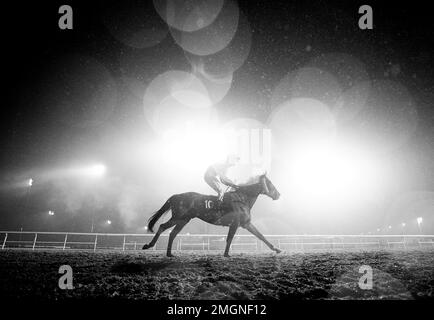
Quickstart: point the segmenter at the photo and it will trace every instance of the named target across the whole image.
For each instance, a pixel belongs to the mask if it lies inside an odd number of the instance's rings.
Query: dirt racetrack
[[[78,298],[179,299],[433,299],[434,283],[434,250],[429,249],[406,251],[361,251],[327,252],[268,254],[234,254],[229,258],[225,258],[219,253],[176,252],[177,257],[167,259],[162,252],[130,252],[108,251],[91,252],[81,251],[54,251],[4,250],[0,251],[0,296],[11,298],[34,298],[46,300],[61,300],[73,297]],[[62,290],[58,287],[59,267],[66,264],[72,266],[74,290]],[[371,266],[373,273],[373,285],[371,290],[362,290],[359,286],[359,280],[362,275],[358,269],[363,265]]]

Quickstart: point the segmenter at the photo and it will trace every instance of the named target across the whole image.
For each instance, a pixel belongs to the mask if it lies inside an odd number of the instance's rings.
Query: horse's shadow
[[[150,272],[155,272],[164,269],[173,263],[166,261],[150,261],[146,262],[126,261],[123,261],[116,263],[112,266],[110,270],[112,273],[127,274],[146,274]]]

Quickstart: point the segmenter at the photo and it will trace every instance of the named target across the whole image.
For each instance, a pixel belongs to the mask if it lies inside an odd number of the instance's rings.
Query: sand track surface
[[[0,251],[0,296],[11,298],[33,298],[47,300],[58,300],[74,298],[181,299],[380,299],[433,299],[434,283],[434,249],[405,251],[363,251],[327,252],[267,254],[241,254],[233,253],[230,258],[225,258],[220,254],[209,254],[193,252],[176,252],[177,257],[169,258],[165,257],[163,252],[136,251],[132,252],[106,251],[97,252],[75,251],[47,251],[5,250]],[[60,265],[70,265],[73,271],[73,290],[63,290],[58,287]],[[372,290],[361,290],[359,283],[363,274],[359,272],[361,266],[369,266],[372,270]]]

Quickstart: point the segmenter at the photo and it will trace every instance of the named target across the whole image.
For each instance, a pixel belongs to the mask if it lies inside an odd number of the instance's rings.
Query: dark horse
[[[231,243],[238,227],[243,227],[265,243],[270,249],[278,253],[282,252],[278,248],[274,247],[256,228],[251,222],[251,210],[259,195],[264,194],[275,200],[279,198],[280,194],[265,174],[258,177],[258,182],[248,185],[242,186],[238,186],[235,191],[226,193],[224,197],[223,203],[219,205],[216,196],[205,195],[193,192],[182,193],[171,196],[162,207],[155,214],[150,217],[148,224],[148,229],[153,233],[153,228],[158,219],[167,211],[172,210],[172,217],[166,222],[162,224],[149,244],[144,245],[142,249],[147,249],[153,247],[163,231],[174,226],[176,227],[170,233],[167,250],[167,256],[172,256],[171,251],[174,239],[184,226],[193,218],[199,218],[204,221],[215,225],[228,226],[229,228],[224,256],[229,256],[229,251]]]

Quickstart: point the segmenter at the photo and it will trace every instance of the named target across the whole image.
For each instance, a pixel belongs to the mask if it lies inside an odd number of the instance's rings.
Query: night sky
[[[142,98],[134,94],[122,79],[126,76],[148,84],[158,75],[168,70],[191,71],[188,55],[177,45],[169,32],[159,44],[149,48],[132,48],[117,40],[109,28],[116,28],[116,21],[105,18],[118,9],[109,1],[30,1],[26,3],[2,4],[2,12],[7,18],[2,19],[2,70],[4,102],[1,109],[1,137],[0,180],[1,186],[0,229],[29,229],[86,230],[87,218],[71,218],[66,214],[52,226],[36,218],[36,212],[48,209],[46,199],[57,192],[55,184],[48,183],[35,187],[30,196],[14,185],[34,172],[83,160],[104,162],[119,178],[120,183],[134,181],[139,184],[143,181],[124,168],[136,162],[126,154],[109,141],[153,140],[154,135],[144,115]],[[250,117],[264,122],[273,110],[272,92],[282,78],[324,53],[341,52],[354,56],[364,63],[371,79],[391,79],[405,85],[417,105],[418,124],[416,130],[405,144],[393,152],[407,170],[409,190],[434,190],[434,76],[434,23],[429,4],[421,1],[399,5],[395,2],[329,1],[238,1],[239,8],[250,25],[251,34],[250,51],[246,60],[234,73],[232,85],[227,95],[215,106],[220,118]],[[85,94],[74,97],[74,110],[55,106],[57,100],[49,92],[54,84],[62,82],[67,71],[56,68],[64,56],[83,55],[94,58],[108,70],[113,80],[104,88],[109,94],[106,103],[108,107],[104,112],[86,110]],[[72,6],[74,13],[74,30],[60,30],[58,26],[58,7],[66,3]],[[370,3],[374,12],[374,30],[360,30],[358,26],[358,7]],[[165,25],[153,8],[152,0],[143,4],[146,22],[164,31]],[[90,198],[80,210],[101,210],[113,220],[121,222],[117,209],[107,204],[95,208]],[[124,65],[125,57],[138,57],[135,64]],[[112,231],[132,230],[124,224],[119,223]],[[144,198],[153,196],[153,187],[151,182]],[[123,1],[119,7],[128,8],[130,1]],[[350,122],[345,125],[351,129],[360,123]],[[62,206],[57,202],[57,211],[62,212]],[[161,198],[152,204],[161,203]],[[153,208],[144,206],[144,211]]]

